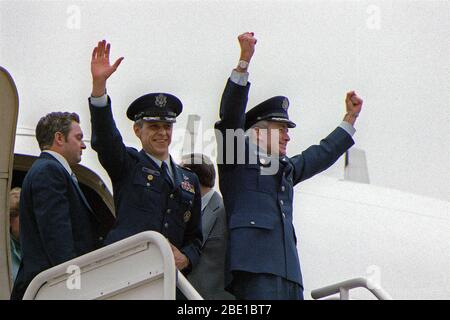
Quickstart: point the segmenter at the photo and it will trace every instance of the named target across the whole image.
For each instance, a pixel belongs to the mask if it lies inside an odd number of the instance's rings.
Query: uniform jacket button
[[[171,209],[167,209],[166,212],[166,213],[170,214],[168,213],[171,213]]]
[[[169,199],[171,199],[175,198],[174,197],[173,193],[172,195],[171,193],[169,197],[171,198]]]
[[[280,200],[280,205],[284,205],[284,201],[282,200]]]
[[[286,191],[285,190],[285,186],[282,186],[281,189],[282,192]]]
[[[252,225],[255,225],[255,222],[254,221],[250,221],[251,226]]]
[[[165,229],[166,228],[167,229],[169,225],[167,222],[164,224]]]

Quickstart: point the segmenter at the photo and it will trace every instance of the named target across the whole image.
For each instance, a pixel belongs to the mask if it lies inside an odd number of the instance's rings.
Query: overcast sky
[[[201,115],[203,131],[212,128],[218,117],[219,102],[226,80],[239,58],[238,33],[254,31],[258,40],[255,56],[249,68],[251,85],[249,107],[275,95],[287,95],[291,101],[290,116],[299,125],[292,130],[288,154],[294,155],[324,137],[339,124],[344,114],[344,98],[347,91],[354,89],[364,100],[363,110],[356,125],[355,147],[365,150],[371,184],[388,187],[450,201],[450,134],[449,129],[450,59],[450,7],[448,1],[156,1],[0,1],[0,64],[9,70],[17,84],[20,97],[19,133],[34,128],[41,115],[54,110],[70,110],[79,112],[86,137],[91,137],[87,99],[90,93],[90,55],[98,40],[106,39],[112,43],[112,57],[124,56],[125,60],[107,84],[118,126],[128,144],[139,146],[124,112],[132,100],[145,93],[160,91],[173,93],[183,101],[184,110],[176,126],[184,129],[189,114]],[[336,176],[342,175],[341,167],[327,173]]]

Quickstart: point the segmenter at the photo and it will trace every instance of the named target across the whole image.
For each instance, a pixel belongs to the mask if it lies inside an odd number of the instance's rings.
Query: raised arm
[[[354,144],[352,137],[354,130],[353,126],[362,108],[363,100],[353,91],[346,93],[345,105],[346,103],[346,114],[341,125],[321,141],[319,145],[314,145],[305,150],[301,154],[291,158],[294,165],[294,185],[315,175],[327,169],[337,161],[340,156]]]
[[[257,40],[254,36],[254,32],[247,32],[238,36],[238,40],[240,45],[241,52],[240,53],[240,58],[236,71],[241,72],[247,72],[248,66],[254,54],[257,41]],[[241,62],[244,61],[243,63]]]
[[[217,128],[222,129],[243,129],[245,120],[244,116],[248,98],[248,93],[250,85],[247,80],[248,78],[248,74],[247,69],[255,51],[255,46],[257,41],[252,32],[247,32],[242,34],[238,38],[240,49],[240,56],[238,66],[233,71],[228,81],[222,96],[220,110],[220,122],[217,124]]]
[[[108,173],[112,181],[113,180],[119,179],[124,171],[128,155],[120,133],[117,128],[114,120],[111,108],[111,101],[106,94],[106,83],[108,79],[117,69],[124,57],[118,58],[112,66],[109,61],[111,45],[103,39],[94,49],[92,53],[91,67],[92,81],[92,93],[89,101],[91,117],[92,138],[91,145],[94,150],[98,153],[99,161]]]

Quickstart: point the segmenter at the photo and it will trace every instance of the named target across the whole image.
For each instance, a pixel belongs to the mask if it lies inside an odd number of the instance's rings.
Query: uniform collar
[[[277,161],[282,159],[277,156],[273,156],[268,154],[260,148],[259,148],[257,144],[253,143],[250,139],[249,144],[249,148],[252,155],[252,156],[256,156],[258,164],[263,166],[266,167],[270,166],[272,161]]]
[[[62,155],[57,152],[50,150],[46,150],[42,152],[45,153],[47,153],[54,157],[66,170],[69,174],[70,175],[72,175],[72,170],[66,159]]]
[[[178,188],[183,180],[186,180],[183,175],[181,170],[178,170],[177,165],[170,155],[167,159],[163,160],[167,165],[169,169],[169,173],[171,176],[175,188]],[[160,169],[162,162],[162,161],[158,159],[146,152],[142,149],[140,154],[145,154],[150,163],[153,162],[153,164],[159,167]]]
[[[166,164],[169,170],[169,173],[173,179],[174,176],[171,164],[171,158],[170,154],[168,158],[162,161],[162,160],[158,159],[150,154],[146,152],[145,153],[146,155],[157,164],[157,166],[161,168],[162,162],[164,161]]]
[[[285,155],[280,157],[279,156],[279,161],[284,164],[287,164],[288,163],[288,159],[290,159]]]

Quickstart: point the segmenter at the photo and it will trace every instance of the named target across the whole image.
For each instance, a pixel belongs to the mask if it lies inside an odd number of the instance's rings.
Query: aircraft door
[[[14,147],[17,121],[19,101],[17,90],[13,79],[6,69],[0,66],[0,161],[0,299],[9,299],[10,294],[12,287],[12,280],[10,274],[10,262],[11,260],[9,234],[9,192],[11,184],[14,152]]]

